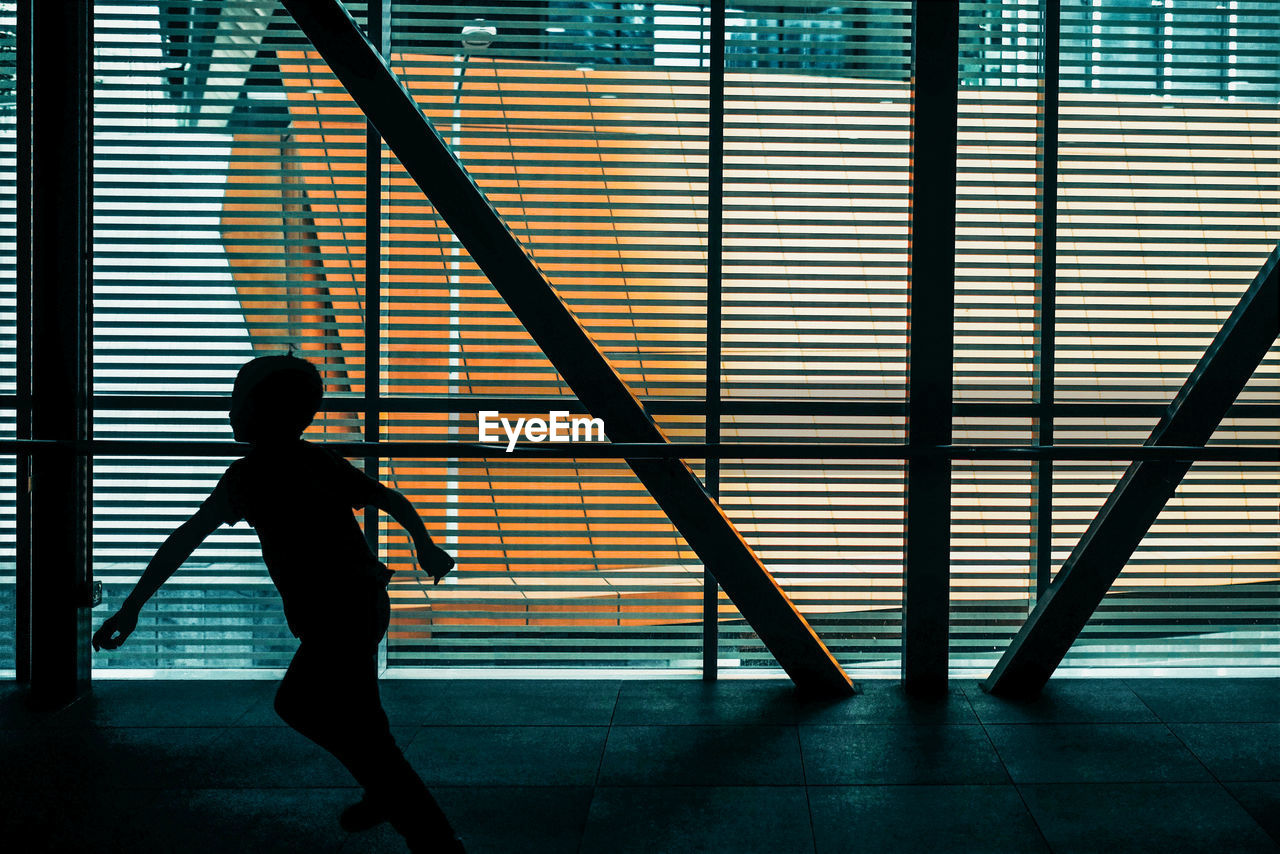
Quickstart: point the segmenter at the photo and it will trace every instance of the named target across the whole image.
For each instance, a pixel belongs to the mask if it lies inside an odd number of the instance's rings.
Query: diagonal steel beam
[[[339,0],[281,0],[296,22],[533,338],[591,414],[602,419],[612,442],[667,442],[665,436],[515,236],[504,223]],[[800,690],[844,696],[853,693],[852,682],[689,467],[681,460],[627,460],[635,473]]]
[[[1061,661],[1193,463],[1188,460],[1141,460],[1132,463],[982,687],[994,695],[1024,697],[1037,695]],[[1274,249],[1144,445],[1204,446],[1276,338],[1280,321],[1280,290],[1277,267],[1280,246]]]

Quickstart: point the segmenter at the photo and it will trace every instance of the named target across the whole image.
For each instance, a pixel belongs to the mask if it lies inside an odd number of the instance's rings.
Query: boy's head
[[[234,385],[229,415],[235,440],[254,443],[262,441],[297,438],[313,419],[321,404],[323,396],[323,382],[315,366],[310,361],[290,355],[258,357],[248,362],[239,370]]]

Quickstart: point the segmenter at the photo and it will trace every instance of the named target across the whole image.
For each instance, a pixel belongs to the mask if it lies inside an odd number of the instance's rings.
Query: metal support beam
[[[952,388],[955,282],[956,165],[958,116],[959,4],[917,0],[913,5],[913,102],[911,122],[911,192],[910,211],[907,433],[912,448],[950,445],[952,432]],[[902,645],[902,678],[904,690],[916,696],[936,696],[946,692],[948,668],[950,525],[950,460],[936,456],[909,458],[906,465],[906,505]]]
[[[707,245],[705,415],[704,441],[712,447],[721,442],[722,395],[721,380],[722,345],[723,171],[726,9],[725,0],[712,0],[710,5],[709,46]],[[704,568],[703,587],[703,679],[717,679],[719,641],[719,586],[710,568]],[[705,460],[705,482],[709,495],[719,501],[720,458],[712,457]]]
[[[1037,695],[1064,657],[1191,466],[1187,459],[1136,460],[1129,467],[983,686],[998,696],[1024,697]],[[1270,347],[1280,329],[1280,286],[1277,265],[1280,249],[1277,245],[1145,443],[1149,446],[1204,446]]]
[[[1034,438],[1037,445],[1052,445],[1054,438],[1056,319],[1056,257],[1058,185],[1059,83],[1061,0],[1040,0],[1041,52],[1041,97],[1038,110],[1039,140],[1037,235],[1036,253],[1038,270],[1037,285],[1035,362],[1033,385],[1036,409]],[[1032,560],[1037,598],[1046,592],[1052,579],[1053,460],[1041,459],[1033,466],[1032,531]]]
[[[21,318],[19,336],[24,338],[18,384],[24,401],[19,430],[38,440],[86,441],[91,437],[91,407],[92,51],[91,4],[68,0],[27,0],[19,6],[20,49],[19,70],[23,115],[18,173],[23,202],[18,215]],[[19,598],[20,622],[30,634],[20,646],[28,658],[23,668],[33,705],[50,708],[68,703],[87,690],[90,670],[90,459],[64,445],[59,450],[30,457],[26,464],[31,479],[19,487],[30,492],[20,504],[26,517],[18,527],[24,531],[19,572],[26,595]]]
[[[591,414],[603,420],[611,441],[666,443],[665,436],[436,132],[375,47],[365,37],[339,0],[282,0],[294,19],[517,317]],[[720,584],[798,688],[817,693],[848,695],[853,691],[851,681],[688,466],[678,459],[628,460],[635,473]]]

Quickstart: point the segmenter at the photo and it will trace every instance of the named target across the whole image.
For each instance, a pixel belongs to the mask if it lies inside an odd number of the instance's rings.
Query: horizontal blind
[[[869,2],[830,8],[787,1],[731,3],[727,12],[724,117],[723,353],[720,364],[724,398],[721,432],[724,441],[903,442],[906,357],[911,3]],[[841,663],[847,667],[892,665],[899,658],[903,479],[901,464],[852,464],[838,461],[724,460],[720,477],[721,498],[726,512]],[[723,667],[776,667],[774,660],[727,600],[721,604],[720,657]]]
[[[1275,666],[1280,662],[1280,568],[1280,467],[1274,463],[1202,462],[1194,464],[1139,546],[1064,661],[1064,666],[1115,667],[1173,666],[1212,668]],[[1125,463],[1059,462],[1055,465],[1053,550],[1055,566],[1062,564],[1127,468]],[[1140,444],[1150,434],[1155,418],[1060,418],[1057,428],[1058,441],[1068,444]],[[1277,445],[1280,429],[1274,419],[1230,418],[1215,433],[1213,443]]]
[[[629,469],[622,462],[603,460],[551,461],[396,460],[383,476],[412,499],[430,530],[444,533],[450,550],[458,556],[459,568],[438,586],[411,572],[395,579],[391,587],[394,610],[388,665],[407,667],[698,667],[701,653],[701,564]],[[397,527],[387,534],[388,566],[407,570],[412,559],[409,541]]]
[[[488,11],[484,26],[496,30],[488,46],[462,45],[457,17],[484,11],[397,3],[392,66],[625,378],[641,396],[687,396],[700,384],[703,360],[706,71],[658,62],[657,54],[699,45],[700,33],[688,34],[653,12],[616,42],[602,43],[591,20],[545,21],[530,34],[520,6]],[[392,156],[387,171],[382,325],[383,395],[392,411],[381,428],[388,439],[477,439],[475,412],[497,397],[510,418],[577,406],[550,365]],[[446,461],[418,465],[395,459],[382,464],[383,476],[413,497],[424,515],[446,506],[456,514],[493,512],[495,524],[478,535],[446,514],[436,528],[460,561],[448,594],[482,626],[485,610],[523,613],[528,596],[561,596],[586,626],[617,608],[585,594],[578,569],[635,565],[600,521],[601,512],[622,532],[652,525],[652,499],[625,525],[618,516],[626,507],[601,506],[540,543],[553,562],[507,542],[528,535],[529,493],[592,508],[597,487],[583,480],[580,467],[544,468],[545,479],[532,482],[526,469],[509,481],[503,466],[476,469]],[[280,50],[287,104],[299,146],[310,162],[355,162],[363,156],[363,117],[312,52]],[[430,605],[393,530],[386,560],[401,573],[389,661],[422,664],[413,649],[432,632],[413,616]],[[363,218],[363,198],[334,191],[322,167],[303,176],[301,187],[323,243],[334,241]],[[494,640],[484,652],[461,643],[448,660],[464,665],[473,653],[490,666],[538,664],[538,643]],[[633,654],[634,632],[621,630],[578,652],[582,663],[609,661]],[[661,611],[684,593],[653,580],[648,610]],[[613,464],[602,477],[623,491],[636,489],[631,474]],[[345,274],[346,258],[333,253],[318,260],[330,281]],[[676,547],[646,550],[647,560],[670,564],[688,559]],[[564,60],[573,49],[599,53],[592,66]],[[685,437],[699,422],[686,416],[672,435]],[[534,621],[523,632],[532,638],[552,624]],[[500,603],[494,598],[501,579],[511,596]],[[697,638],[697,626],[683,625],[677,631],[689,638]],[[540,396],[547,408],[528,412],[526,408]],[[558,652],[543,663],[565,664]]]
[[[707,71],[699,66],[706,42],[702,22],[689,7],[637,7],[622,15],[608,6],[505,4],[498,7],[397,3],[394,8],[392,65],[429,118],[631,387],[642,398],[697,396],[701,389],[704,366]],[[436,394],[565,397],[569,392],[550,364],[396,162],[389,176],[387,249],[391,268],[386,286],[390,309],[384,343],[388,395]]]
[[[352,392],[351,367],[359,365],[362,324],[350,284],[351,270],[360,268],[363,234],[320,235],[300,184],[308,171],[323,171],[328,192],[364,172],[362,162],[329,161],[299,146],[283,103],[285,81],[277,64],[257,57],[298,43],[300,36],[271,2],[203,4],[147,14],[144,7],[103,3],[95,8],[95,383],[98,394],[225,394],[227,375],[254,352],[282,352],[293,344],[322,365],[331,393]],[[321,275],[319,258],[330,253],[346,258],[345,301],[340,300],[332,276]],[[195,59],[180,52],[194,50],[192,32],[210,40]]]
[[[1063,3],[1057,381],[1057,399],[1168,403],[1280,237],[1280,13],[1273,3],[1203,0],[1147,5],[1077,1]],[[1243,395],[1243,401],[1273,400],[1280,387],[1280,361],[1274,348]]]
[[[846,460],[725,460],[721,464],[721,502],[726,512],[790,598],[843,667],[854,673],[860,669],[881,670],[899,661],[901,641],[903,534],[903,466],[899,463],[851,463]],[[722,594],[719,656],[722,668],[777,668],[777,664],[748,624]]]
[[[823,398],[856,401],[902,400],[905,393],[905,369],[910,97],[908,60],[910,3],[872,2],[847,10],[788,2],[781,4],[734,3],[726,21],[724,244],[724,349],[722,367],[725,397],[785,400]]]
[[[266,574],[255,532],[242,524],[223,528],[206,540],[141,611],[137,631],[117,651],[94,653],[94,668],[138,670],[285,667],[297,644],[285,625],[278,595]],[[97,457],[94,462],[94,574],[103,584],[103,605],[93,612],[96,621],[113,612],[128,594],[147,561],[172,530],[193,513],[231,460],[214,458],[148,457],[137,458]],[[98,411],[102,420],[132,422],[142,414],[136,411]],[[157,412],[152,416],[163,419],[167,413]]]
[[[1033,422],[1023,407],[1036,400],[1038,334],[1042,210],[1043,79],[1041,73],[1042,20],[1040,0],[965,0],[959,10],[960,53],[957,126],[955,292],[953,371],[953,398],[960,406],[953,421],[953,443],[961,445],[1034,444]],[[952,669],[990,667],[1023,622],[1034,602],[1034,573],[1032,562],[1034,467],[1028,463],[955,460],[951,468],[950,656]],[[968,415],[967,404],[985,404],[986,416]]]
[[[1034,603],[1035,589],[1033,561],[1035,466],[1021,461],[952,460],[951,471],[950,655],[952,669],[990,668],[1026,618]],[[1033,444],[1033,419],[1023,416],[956,417],[953,422],[953,442],[958,445]]]
[[[16,392],[16,97],[16,7],[14,3],[0,3],[0,394],[10,395]],[[16,600],[15,552],[16,534],[15,458],[0,456],[0,679],[15,676]],[[12,407],[0,407],[0,438],[15,438],[16,414]]]
[[[1273,3],[1184,1],[1152,4],[1077,0],[1062,3],[1060,154],[1056,398],[1061,402],[1092,401],[1105,405],[1169,403],[1280,237],[1280,11]],[[1211,667],[1279,664],[1280,531],[1275,514],[1280,467],[1264,463],[1196,463],[1143,541],[1064,663],[1095,666],[1181,665]],[[1125,464],[1060,463],[1055,466],[1054,561],[1060,566],[1119,478]],[[1271,443],[1280,438],[1280,423],[1256,404],[1274,404],[1280,391],[1280,351],[1274,346],[1237,401],[1240,416],[1219,427],[1214,442]],[[1057,420],[1056,437],[1060,443],[1142,443],[1156,421],[1106,417]]]
[[[1041,133],[1043,97],[1040,63],[1040,0],[967,0],[960,4],[960,87],[958,92],[957,187],[955,295],[954,400],[966,403],[975,401],[1028,403],[1034,400],[1039,230],[1041,223]]]
[[[99,439],[232,439],[226,413],[234,373],[249,357],[295,350],[319,366],[331,401],[308,433],[311,438],[359,439],[363,384],[363,308],[354,280],[363,266],[363,218],[336,230],[320,228],[329,211],[311,200],[363,195],[364,159],[331,158],[302,144],[287,105],[293,82],[282,70],[277,53],[298,49],[304,39],[276,2],[249,1],[156,6],[103,2],[95,5],[94,180],[94,335],[95,437]],[[242,524],[216,531],[144,609],[138,632],[119,651],[94,653],[94,667],[112,669],[284,667],[295,642],[288,631],[253,531]],[[160,542],[206,497],[231,459],[100,458],[94,466],[94,574],[105,586],[95,621],[118,607]],[[323,189],[312,193],[305,184],[313,173],[325,176]],[[328,271],[323,261],[331,256],[343,259],[341,272]]]
[[[705,360],[705,240],[707,71],[700,66],[705,29],[686,7],[617,9],[607,6],[516,3],[491,6],[397,3],[393,8],[392,65],[436,128],[631,388],[645,401],[699,396]],[[700,656],[701,565],[628,468],[615,460],[534,463],[394,460],[385,471],[448,536],[460,563],[454,579],[426,595],[408,582],[400,588],[389,662],[401,665],[695,667]],[[583,412],[564,382],[393,156],[387,179],[384,388],[398,412],[383,422],[388,439],[478,439],[477,411],[488,408],[508,418],[546,418],[552,410]],[[701,439],[701,418],[697,411],[661,421],[673,438]],[[447,395],[451,412],[437,416],[411,413],[416,400]],[[397,529],[387,539],[392,567],[407,567],[408,546]]]

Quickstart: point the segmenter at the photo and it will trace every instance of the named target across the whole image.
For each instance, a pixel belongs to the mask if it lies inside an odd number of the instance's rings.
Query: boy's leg
[[[395,742],[379,698],[376,651],[364,646],[362,651],[324,637],[302,642],[276,694],[275,710],[286,723],[336,756],[365,789],[369,798],[383,806],[393,826],[411,842],[450,839],[455,834],[444,814]]]

